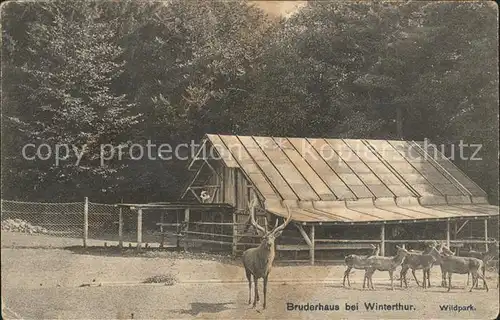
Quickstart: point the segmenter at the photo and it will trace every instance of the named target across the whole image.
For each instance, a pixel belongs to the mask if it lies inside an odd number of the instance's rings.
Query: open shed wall
[[[199,185],[199,187],[207,186],[206,191],[211,190],[210,194],[213,198],[213,203],[226,203],[231,205],[240,210],[244,209],[247,207],[249,200],[257,196],[252,185],[245,177],[239,168],[229,168],[222,165],[214,166],[216,172],[203,184]],[[211,188],[215,186],[220,184],[220,188]],[[199,188],[200,192],[204,188]]]

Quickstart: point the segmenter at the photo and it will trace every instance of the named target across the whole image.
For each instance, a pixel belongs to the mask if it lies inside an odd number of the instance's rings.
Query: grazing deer
[[[377,256],[372,256],[367,258],[366,261],[365,275],[364,277],[363,288],[365,288],[365,283],[367,280],[367,285],[373,289],[374,289],[372,279],[373,274],[376,270],[383,271],[388,271],[390,276],[391,282],[391,289],[394,290],[393,279],[393,273],[398,266],[400,266],[405,258],[409,253],[404,247],[395,246],[398,250],[396,256],[391,257]]]
[[[484,278],[485,274],[486,265],[496,257],[498,257],[498,242],[494,245],[489,247],[487,251],[486,252],[474,251],[471,250],[467,252],[462,252],[461,251],[460,256],[465,257],[473,257],[479,259],[483,261],[483,265],[481,269],[481,271]],[[468,287],[470,280],[470,274],[468,274],[467,285]],[[478,286],[478,282],[476,282],[476,289]]]
[[[435,245],[431,245],[423,251],[418,251],[412,250],[404,259],[400,273],[400,286],[402,287],[404,281],[406,289],[408,287],[406,278],[406,274],[410,268],[412,270],[412,274],[418,286],[420,285],[415,274],[415,270],[422,269],[423,271],[423,281],[422,286],[423,288],[430,287],[430,270],[436,259],[429,254],[432,249],[435,248]]]
[[[250,205],[250,220],[252,225],[261,233],[262,239],[261,243],[258,247],[247,249],[243,254],[242,259],[246,274],[249,286],[249,298],[248,303],[251,304],[251,280],[252,274],[254,281],[254,298],[253,307],[256,306],[257,301],[259,301],[258,286],[258,279],[263,277],[263,290],[264,294],[263,309],[266,309],[266,299],[268,275],[269,275],[275,256],[275,249],[274,242],[276,238],[280,236],[283,230],[291,221],[291,212],[287,206],[288,216],[284,223],[278,226],[278,220],[277,218],[275,226],[270,232],[256,223],[255,216],[255,211],[256,199],[254,199]]]
[[[454,256],[455,254],[450,248],[446,246],[444,242],[441,242],[438,250],[437,251],[442,255],[450,256]],[[446,271],[442,268],[444,267],[440,265],[441,273],[442,277],[441,286],[443,287],[447,287],[446,275]]]
[[[350,288],[350,282],[349,275],[352,269],[362,269],[364,270],[366,266],[366,259],[371,256],[378,256],[380,251],[380,248],[378,244],[373,248],[372,254],[368,255],[359,255],[351,254],[347,256],[346,256],[344,260],[347,267],[347,268],[344,273],[343,284],[344,288],[345,286],[345,282],[347,278],[348,285]]]
[[[437,263],[439,263],[443,272],[448,275],[448,293],[451,289],[451,278],[453,273],[461,274],[465,274],[470,273],[472,276],[473,282],[469,292],[471,292],[480,277],[483,281],[483,283],[487,292],[489,290],[485,279],[481,274],[479,270],[483,265],[483,261],[479,259],[471,257],[462,257],[451,255],[441,254],[436,250],[432,250],[430,254],[435,258]]]

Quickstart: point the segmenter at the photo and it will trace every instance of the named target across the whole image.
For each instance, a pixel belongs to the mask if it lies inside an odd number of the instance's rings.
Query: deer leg
[[[415,282],[416,280],[417,286],[421,286],[420,285],[417,278],[415,273],[415,269],[412,269],[412,274],[414,278]],[[424,276],[424,282],[425,280],[425,274]]]
[[[426,270],[427,278],[427,287],[429,288],[431,287],[430,280],[430,268]]]
[[[469,286],[470,278],[470,272],[467,273],[468,277],[467,282],[467,286]]]
[[[350,286],[349,275],[349,274],[351,270],[351,267],[348,266],[344,273],[343,284],[344,288],[345,286],[345,282],[347,277],[348,285],[349,286]]]
[[[367,269],[365,269],[365,272],[363,285],[363,289],[365,288],[365,284],[366,282],[366,287],[369,288],[370,288],[370,282],[371,270]]]
[[[481,278],[483,280],[483,284],[487,292],[489,291],[489,289],[485,280],[485,276],[480,274],[481,273],[478,273],[477,278],[476,282],[477,281],[478,283],[478,279]]]
[[[472,291],[475,286],[477,282],[478,277],[476,277],[478,276],[472,273],[471,275],[472,277],[472,285],[469,291],[469,292],[473,292]]]
[[[448,274],[448,291],[447,289],[448,293],[451,289],[451,280],[452,274],[450,271]]]
[[[258,293],[258,282],[257,284],[258,280],[257,278],[254,274],[254,298],[253,307],[255,307],[258,300],[259,300]]]
[[[423,269],[423,279],[422,286],[425,290],[426,286],[426,275],[427,277],[426,271],[427,270]]]
[[[485,272],[486,264],[485,262],[481,268],[483,280],[484,281],[485,276]],[[477,289],[478,287],[478,282],[477,280],[476,287]]]
[[[350,283],[350,275],[351,269],[349,269],[349,271],[347,275],[347,281],[349,288],[351,286]]]
[[[369,270],[367,269],[365,269],[363,284],[363,289],[365,288],[365,284],[367,283],[368,275]],[[369,284],[367,284],[367,285],[369,286]]]
[[[267,287],[268,275],[266,275],[263,279],[263,290],[264,294],[263,309],[267,308],[266,307],[266,299]]]
[[[401,269],[400,274],[400,286],[401,288],[404,280],[405,283],[405,287],[409,287],[407,286],[406,275],[407,269],[404,265]]]
[[[441,286],[443,287],[446,287],[446,273],[442,268],[441,266],[442,278]]]
[[[373,282],[372,277],[375,271],[374,269],[371,273],[370,271],[369,278],[369,282],[371,286],[371,289],[374,290]]]
[[[389,276],[391,279],[391,290],[394,290],[394,279],[393,274],[394,276],[394,272],[393,270],[389,270]]]
[[[252,303],[251,302],[251,273],[248,269],[244,270],[246,271],[246,277],[248,281],[249,291],[249,295],[248,304]]]
[[[478,279],[476,275],[477,280],[476,278],[475,288],[478,289],[479,285],[478,284]],[[479,271],[478,273],[480,273]]]

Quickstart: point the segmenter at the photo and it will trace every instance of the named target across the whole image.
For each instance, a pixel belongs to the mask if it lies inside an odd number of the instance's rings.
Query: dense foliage
[[[489,2],[311,2],[288,19],[275,19],[246,2],[180,1],[124,1],[94,2],[77,0],[68,5],[65,1],[41,2],[9,2],[2,7],[2,198],[37,200],[79,200],[85,195],[96,201],[163,201],[176,199],[186,179],[185,160],[135,160],[128,150],[134,143],[177,144],[199,139],[206,133],[244,134],[286,136],[371,138],[398,138],[395,118],[401,119],[400,135],[407,140],[429,139],[437,143],[450,144],[459,142],[481,144],[481,161],[456,161],[458,165],[489,193],[491,202],[498,203],[498,86],[497,7]],[[67,144],[78,149],[57,150],[65,159],[56,164],[54,159],[30,161],[22,158],[22,147],[29,143],[50,145]],[[108,160],[102,166],[99,147],[104,143],[127,150],[121,160]],[[86,150],[80,160],[78,150]]]

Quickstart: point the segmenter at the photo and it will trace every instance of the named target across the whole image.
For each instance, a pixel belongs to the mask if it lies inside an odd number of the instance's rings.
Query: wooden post
[[[83,225],[83,247],[87,249],[88,231],[88,197],[85,197],[84,200],[84,213],[83,220],[84,218]]]
[[[385,256],[385,224],[382,224],[381,228],[380,241],[380,254],[381,256]]]
[[[176,248],[179,248],[180,244],[180,238],[179,234],[181,233],[181,229],[179,223],[179,212],[180,211],[176,210]]]
[[[137,249],[139,250],[141,249],[142,241],[142,208],[138,208],[137,215]]]
[[[447,220],[446,223],[446,245],[449,249],[450,247],[450,220]]]
[[[185,216],[184,220],[186,224],[185,229],[185,231],[188,231],[189,229],[189,219],[190,209],[188,208],[187,207],[184,211]],[[187,251],[188,249],[188,244],[186,240],[187,238],[187,233],[184,237],[184,251]]]
[[[310,264],[313,265],[314,265],[315,259],[315,225],[311,225],[310,233],[310,237],[309,237],[311,242],[310,249]]]
[[[120,207],[119,210],[119,215],[118,228],[119,244],[119,248],[123,248],[123,211],[122,207]]]
[[[234,211],[232,215],[233,219],[233,223],[232,228],[233,232],[232,245],[232,253],[233,257],[235,257],[237,253],[237,238],[238,234],[237,223],[237,216],[235,212]]]
[[[164,220],[164,213],[163,211],[161,212],[160,221],[161,225],[160,226],[161,237],[160,248],[163,248],[164,246],[164,230],[163,226]]]
[[[485,241],[487,241],[488,241],[488,220],[486,219],[484,219],[484,237]],[[487,252],[488,250],[488,243],[486,242],[485,245],[485,248]]]

